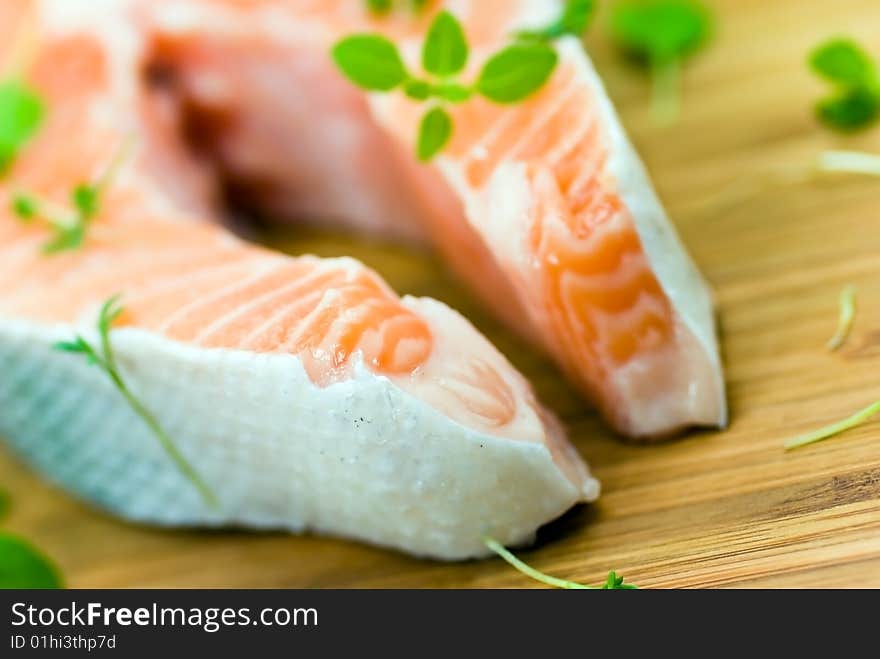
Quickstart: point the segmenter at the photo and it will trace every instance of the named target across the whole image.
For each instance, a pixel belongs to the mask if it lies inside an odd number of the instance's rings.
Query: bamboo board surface
[[[680,123],[662,129],[649,120],[646,79],[616,56],[594,26],[588,47],[686,243],[717,292],[732,421],[726,432],[697,434],[659,447],[628,446],[615,439],[561,380],[556,370],[495,323],[431,256],[410,250],[294,229],[266,236],[267,242],[294,252],[355,256],[379,270],[399,292],[438,297],[469,316],[533,381],[541,398],[565,419],[575,443],[604,485],[599,503],[577,509],[541,531],[537,546],[519,554],[536,567],[562,577],[597,584],[611,568],[644,587],[880,587],[880,420],[826,443],[786,455],[781,444],[790,436],[835,421],[880,398],[880,181],[845,177],[797,185],[770,184],[760,173],[778,166],[806,164],[824,148],[857,148],[880,152],[880,131],[843,139],[817,127],[811,106],[825,88],[808,73],[803,61],[811,47],[829,35],[851,34],[880,54],[880,11],[875,0],[714,0],[718,27],[711,47],[687,68],[684,113]],[[386,551],[332,539],[226,532],[167,531],[129,525],[91,510],[44,483],[5,452],[0,452],[0,483],[14,498],[5,527],[29,537],[58,562],[70,587],[529,587],[534,585],[498,560],[449,565],[417,560]],[[824,347],[836,324],[838,291],[848,282],[858,285],[860,307],[854,333],[844,350],[832,355]],[[753,188],[749,200],[718,193]]]

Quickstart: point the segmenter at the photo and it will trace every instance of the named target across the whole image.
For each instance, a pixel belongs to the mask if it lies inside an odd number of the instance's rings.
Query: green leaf
[[[476,89],[485,97],[497,103],[507,104],[519,102],[539,90],[549,79],[558,62],[558,55],[551,46],[540,42],[520,42],[505,48],[487,61],[476,84]]]
[[[420,126],[417,151],[419,159],[424,162],[430,161],[444,148],[451,138],[453,130],[452,120],[446,111],[438,107],[429,111],[423,119]]]
[[[58,570],[52,562],[26,541],[7,533],[0,533],[0,589],[57,589],[63,586]]]
[[[876,123],[880,115],[880,96],[868,89],[862,88],[855,88],[819,102],[816,109],[819,119],[828,126],[841,132],[855,132],[866,128]]]
[[[377,35],[362,34],[345,38],[334,46],[332,53],[334,61],[346,77],[361,88],[373,91],[389,91],[401,85],[409,77],[401,57],[395,44],[383,36]]]
[[[624,583],[624,577],[620,576],[612,570],[608,575],[606,582],[601,588],[605,590],[634,590],[639,589],[638,586]]]
[[[428,72],[438,76],[450,76],[460,72],[466,65],[469,54],[469,48],[461,24],[449,11],[441,11],[434,20],[428,32],[423,49],[422,61],[424,69]]]
[[[90,184],[79,184],[74,189],[72,193],[72,201],[74,206],[84,220],[90,219],[97,214],[99,207],[99,192],[97,188]]]
[[[619,46],[638,57],[650,61],[659,61],[682,58],[696,51],[709,37],[711,26],[709,14],[702,5],[692,0],[628,0],[614,5],[610,26],[612,36]]]
[[[31,139],[38,129],[44,117],[44,108],[42,100],[35,92],[22,83],[14,81],[7,81],[0,84],[0,175],[8,168],[16,157],[20,149]]]
[[[20,219],[26,221],[33,220],[38,214],[38,203],[34,198],[28,195],[18,194],[13,199],[11,203],[12,212]]]
[[[874,64],[869,56],[860,46],[850,39],[841,38],[829,41],[815,49],[810,57],[810,65],[814,72],[830,81],[846,86],[854,86],[871,85],[876,82],[877,72]]]
[[[75,341],[69,342],[58,342],[53,345],[54,349],[59,351],[77,354],[83,353],[87,354],[93,352],[91,348],[81,337],[77,337]]]
[[[56,254],[62,252],[75,250],[83,245],[85,238],[85,226],[79,222],[70,227],[57,227],[55,237],[43,246],[42,251],[48,255]]]
[[[93,347],[81,337],[77,336],[75,340],[71,342],[58,342],[53,345],[53,349],[62,352],[73,354],[81,354],[86,356],[87,360],[90,365],[100,365],[101,361],[97,353]]]

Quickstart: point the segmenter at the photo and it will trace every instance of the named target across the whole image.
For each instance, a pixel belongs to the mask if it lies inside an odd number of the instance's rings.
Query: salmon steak
[[[599,495],[599,485],[525,379],[467,320],[438,301],[397,296],[377,274],[350,258],[289,257],[245,242],[222,227],[230,191],[266,218],[320,223],[435,246],[481,299],[512,327],[554,358],[619,432],[654,439],[696,425],[724,425],[726,413],[710,293],[672,229],[579,41],[567,37],[554,44],[560,63],[545,86],[521,105],[503,106],[477,99],[453,108],[456,130],[447,148],[429,165],[416,159],[414,141],[420,116],[409,98],[363,92],[342,75],[331,58],[332,46],[349,33],[380,32],[396,40],[409,58],[443,3],[427,3],[424,14],[376,17],[358,0],[0,0],[0,66],[33,89],[44,105],[41,125],[0,176],[0,435],[25,461],[78,497],[129,520],[168,526],[233,526],[328,533],[448,561],[488,555],[487,535],[508,546],[528,542],[542,524]],[[463,22],[477,64],[514,32],[546,21],[561,5],[535,0],[445,2]]]
[[[431,3],[420,13],[401,11],[373,18],[357,0],[161,0],[145,3],[137,12],[151,38],[149,58],[164,75],[168,96],[175,99],[183,126],[196,127],[194,138],[248,202],[268,217],[303,219],[402,238],[429,240],[472,291],[511,328],[549,355],[621,435],[647,440],[667,437],[693,426],[725,426],[727,411],[711,294],[673,228],[580,41],[570,36],[555,43],[559,61],[551,79],[538,93],[513,106],[477,98],[448,108],[456,126],[450,145],[427,167],[415,158],[415,142],[424,107],[402,94],[367,94],[345,79],[329,56],[335,43],[350,34],[381,33],[396,42],[411,71],[420,70],[419,51],[436,13],[446,7],[462,21],[469,42],[473,69],[511,39],[509,35],[551,23],[563,8],[559,0],[461,0]]]

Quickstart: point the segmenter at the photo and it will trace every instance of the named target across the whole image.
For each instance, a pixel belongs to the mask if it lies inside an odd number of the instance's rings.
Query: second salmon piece
[[[675,232],[581,44],[574,37],[558,40],[559,64],[550,82],[529,100],[511,107],[476,99],[451,109],[456,130],[451,144],[430,167],[416,162],[415,140],[424,108],[400,94],[366,96],[339,75],[329,55],[334,42],[352,33],[383,32],[396,41],[418,71],[418,51],[432,17],[443,5],[454,11],[465,27],[477,64],[508,41],[515,31],[543,25],[560,12],[561,3],[526,0],[435,1],[421,17],[404,12],[379,19],[368,14],[362,2],[302,0],[162,0],[141,5],[139,19],[152,36],[151,59],[192,138],[219,163],[226,179],[270,216],[340,223],[359,230],[433,241],[452,267],[507,324],[547,352],[621,434],[639,438],[661,438],[693,426],[724,426],[728,416],[710,292]]]

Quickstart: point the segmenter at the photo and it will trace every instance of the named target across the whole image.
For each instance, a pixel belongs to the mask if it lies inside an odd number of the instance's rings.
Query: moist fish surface
[[[425,107],[400,94],[366,95],[342,77],[330,58],[331,47],[348,34],[380,31],[397,42],[411,70],[419,71],[419,48],[435,13],[445,6],[462,20],[472,51],[469,77],[517,31],[546,25],[559,15],[562,4],[554,0],[461,0],[430,3],[422,14],[401,11],[376,19],[354,0],[160,0],[141,4],[135,12],[150,40],[148,57],[165,75],[164,90],[178,110],[178,121],[234,188],[270,217],[311,221],[406,239],[430,241],[475,294],[509,326],[546,352],[619,433],[636,438],[659,439],[693,426],[724,426],[728,416],[710,292],[675,232],[581,43],[572,36],[558,40],[559,63],[547,86],[521,104],[501,106],[479,98],[449,108],[455,128],[451,143],[428,167],[416,161],[415,140]]]
[[[215,223],[220,203],[217,165],[194,152],[180,136],[181,98],[151,83],[154,33],[142,16],[154,3],[55,0],[1,2],[0,62],[14,62],[46,102],[44,124],[0,182],[0,435],[19,455],[65,489],[126,519],[164,525],[229,525],[330,533],[442,559],[461,559],[489,554],[481,538],[488,534],[508,545],[529,541],[538,527],[578,502],[595,500],[599,487],[553,417],[535,399],[528,383],[465,319],[437,301],[398,296],[374,273],[354,260],[283,256],[241,241]],[[109,335],[125,384],[157,420],[218,501],[212,506],[168,456],[153,433],[100,368],[52,346],[78,335],[97,345],[96,323],[102,303],[117,294],[125,308]],[[11,201],[21,191],[64,209],[75,185],[101,177],[121,153],[128,153],[101,195],[99,211],[79,248],[50,255],[42,249],[52,233],[42,221],[23,222],[11,211]],[[227,9],[262,11],[261,3],[237,2]],[[278,11],[326,3],[277,3]]]

